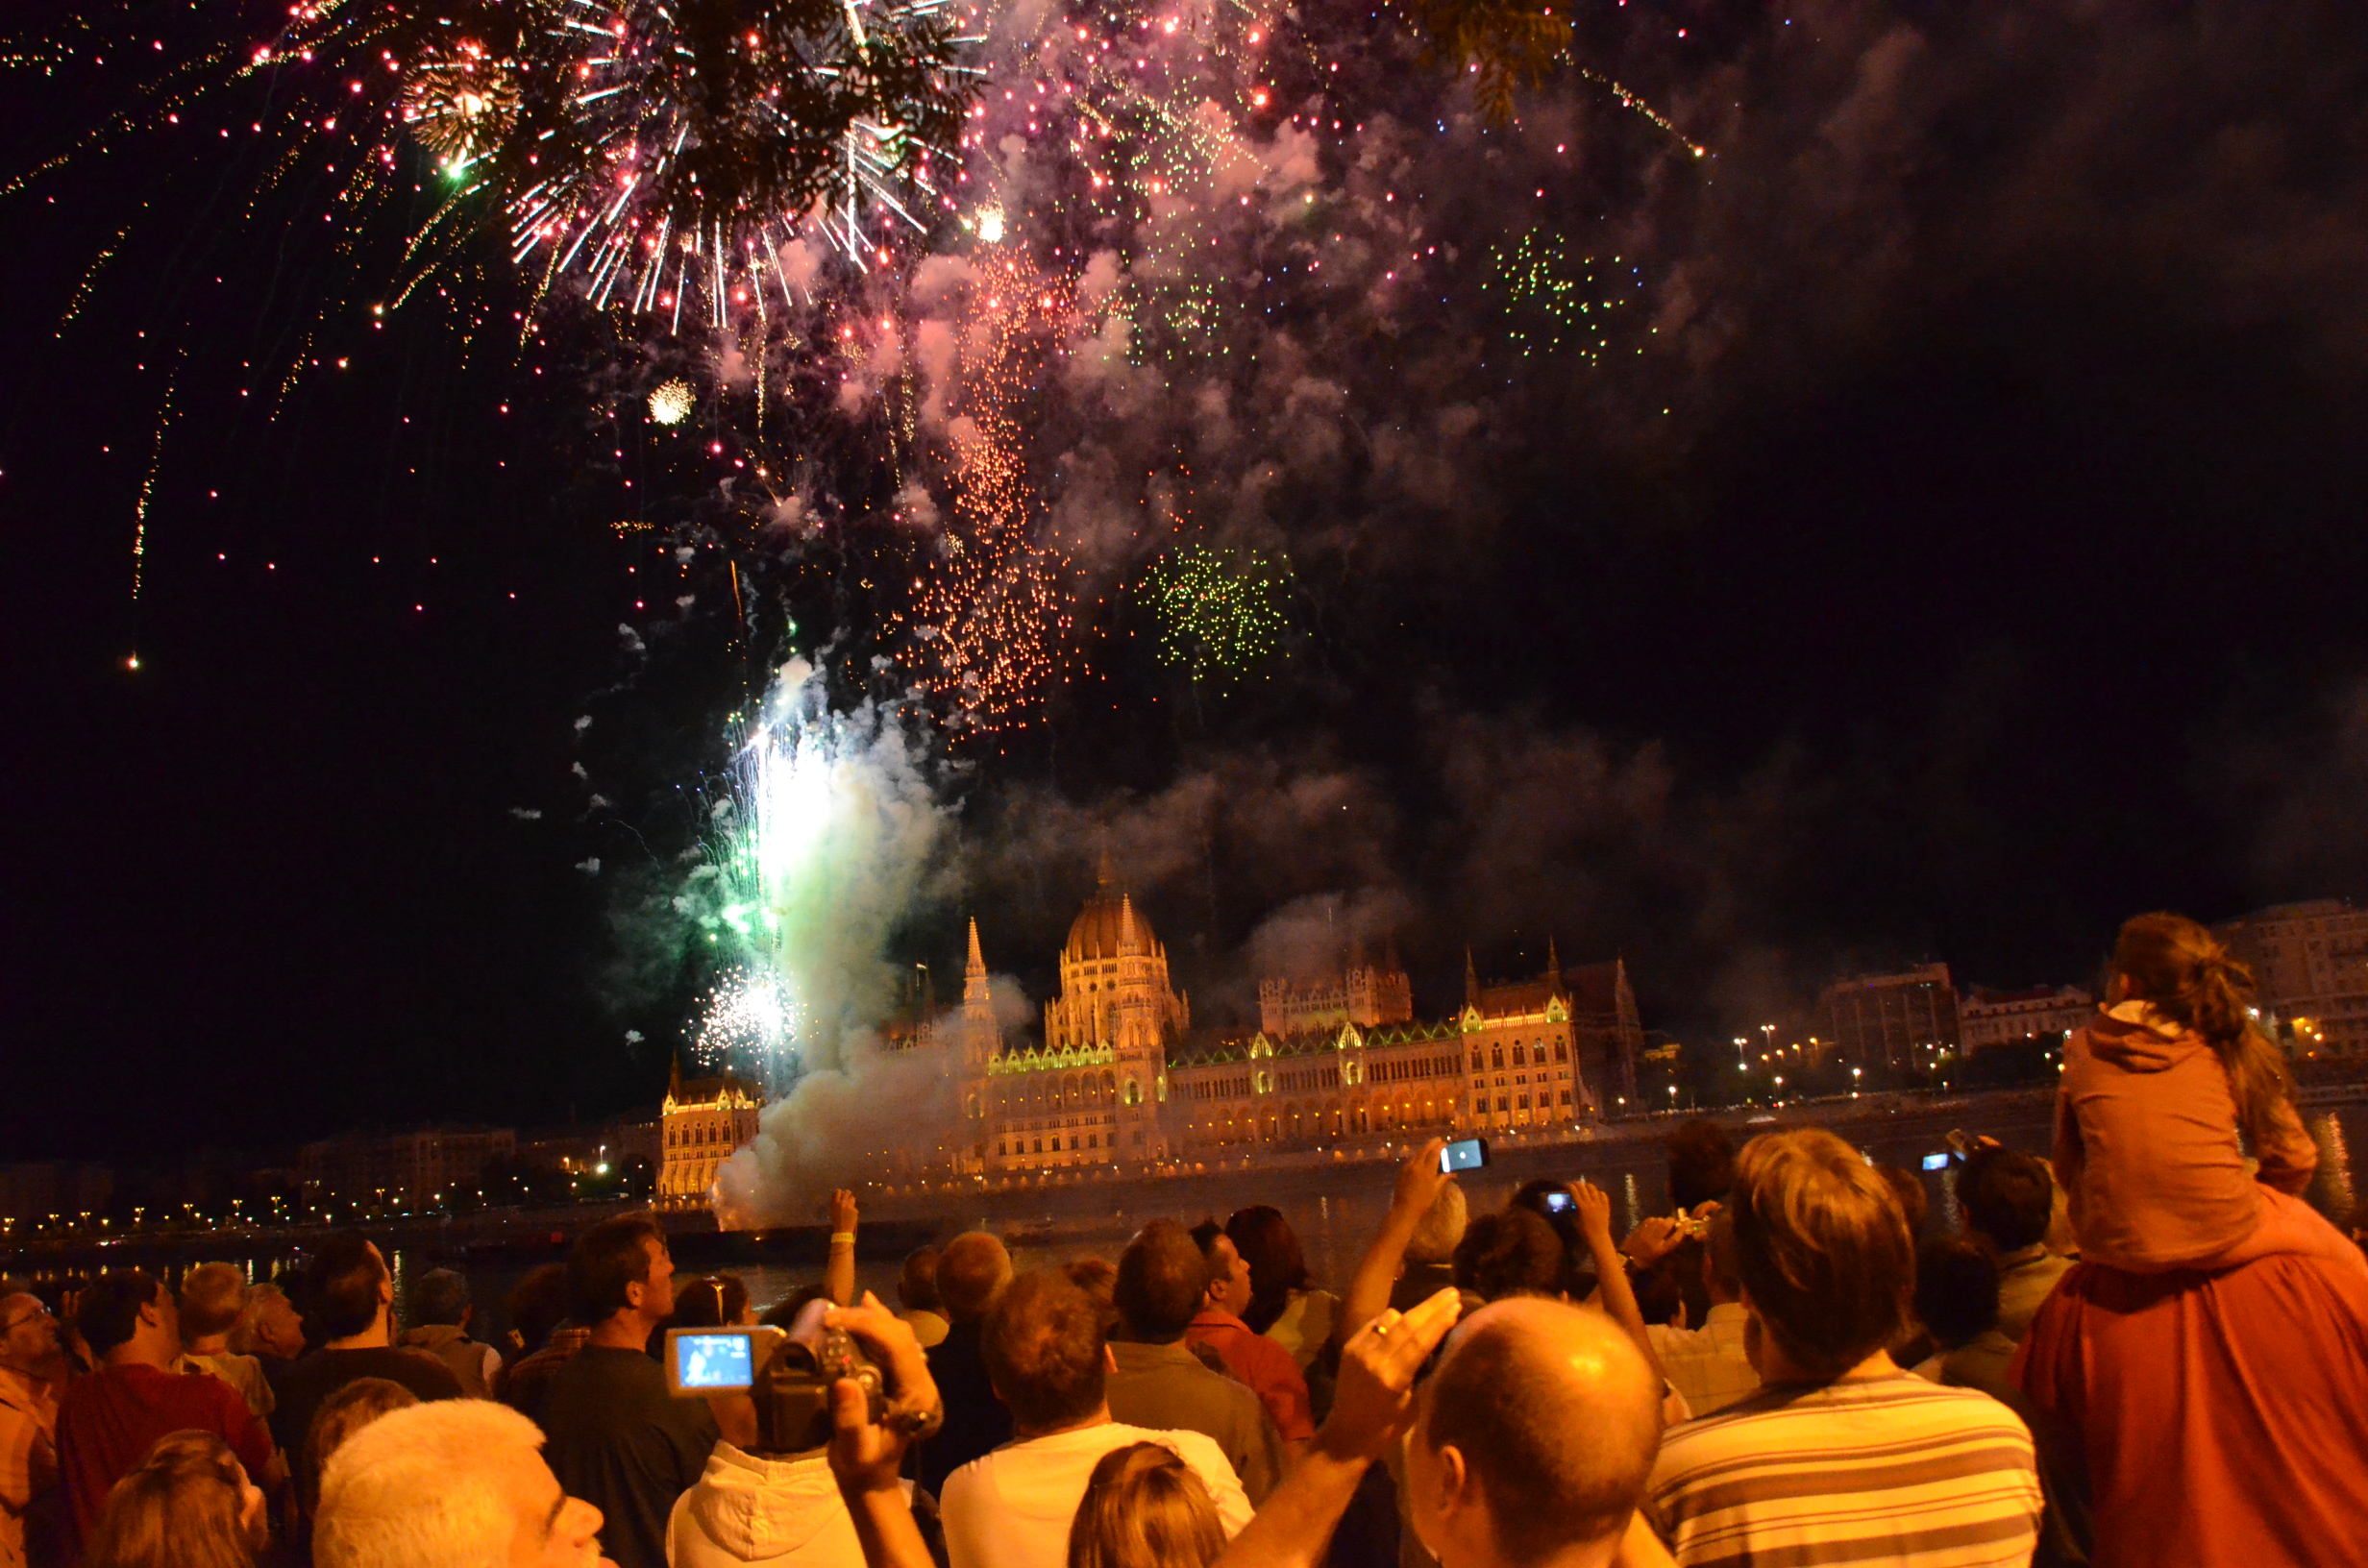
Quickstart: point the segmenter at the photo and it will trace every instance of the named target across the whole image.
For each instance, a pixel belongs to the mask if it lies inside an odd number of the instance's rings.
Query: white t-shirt
[[[951,1568],[1065,1568],[1071,1526],[1097,1462],[1109,1452],[1140,1442],[1156,1442],[1173,1449],[1207,1485],[1228,1539],[1247,1523],[1253,1510],[1228,1460],[1214,1440],[1196,1432],[1149,1430],[1112,1422],[1005,1444],[953,1472],[945,1484],[940,1507]]]

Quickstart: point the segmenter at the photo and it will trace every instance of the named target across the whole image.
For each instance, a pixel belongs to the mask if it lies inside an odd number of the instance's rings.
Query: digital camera
[[[776,1454],[805,1453],[826,1446],[831,1434],[830,1392],[837,1382],[851,1379],[864,1389],[871,1422],[879,1423],[886,1413],[888,1392],[882,1371],[848,1333],[823,1326],[829,1303],[817,1301],[802,1311],[792,1329],[722,1327],[670,1329],[666,1334],[665,1364],[670,1389],[678,1398],[747,1391],[754,1403],[762,1450]]]

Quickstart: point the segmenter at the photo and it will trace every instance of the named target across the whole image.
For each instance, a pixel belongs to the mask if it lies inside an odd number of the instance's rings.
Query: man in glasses
[[[55,1380],[62,1367],[57,1321],[41,1301],[28,1291],[0,1283],[0,1568],[22,1568],[27,1561],[26,1516],[57,1484],[55,1435],[58,1406]]]

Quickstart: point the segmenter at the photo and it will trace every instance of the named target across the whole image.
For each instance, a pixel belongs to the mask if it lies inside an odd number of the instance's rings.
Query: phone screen
[[[1922,1160],[1922,1169],[1926,1171],[1937,1171],[1945,1169],[1950,1164],[1951,1155],[1945,1152],[1924,1156]]]
[[[1471,1138],[1450,1141],[1445,1144],[1441,1155],[1441,1170],[1450,1173],[1479,1168],[1488,1164],[1488,1150],[1486,1139]]]
[[[736,1389],[748,1387],[752,1382],[752,1339],[745,1332],[719,1332],[706,1334],[677,1334],[672,1339],[677,1359],[677,1384],[686,1390]]]
[[[1549,1212],[1560,1213],[1567,1211],[1575,1207],[1575,1198],[1570,1192],[1562,1190],[1550,1190],[1543,1194],[1545,1206]]]

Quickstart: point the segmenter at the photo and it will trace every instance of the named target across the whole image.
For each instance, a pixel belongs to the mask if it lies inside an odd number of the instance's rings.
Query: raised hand
[[[1382,1456],[1406,1429],[1413,1412],[1412,1391],[1420,1368],[1456,1322],[1462,1306],[1459,1292],[1452,1287],[1441,1289],[1407,1312],[1386,1310],[1349,1338],[1344,1346],[1332,1409],[1317,1438],[1317,1444],[1335,1458],[1369,1461]]]

